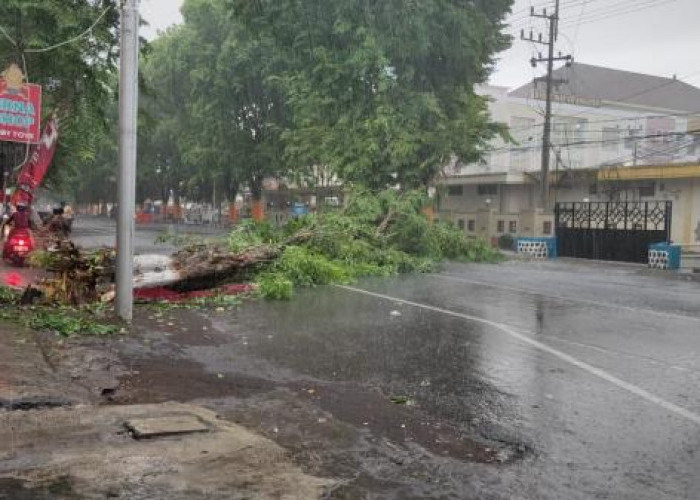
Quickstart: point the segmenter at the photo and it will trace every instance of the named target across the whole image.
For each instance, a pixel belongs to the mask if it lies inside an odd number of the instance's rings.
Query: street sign
[[[40,85],[25,83],[23,74],[17,65],[13,64],[0,74],[0,141],[27,143],[38,143],[40,139],[41,105],[42,89]]]

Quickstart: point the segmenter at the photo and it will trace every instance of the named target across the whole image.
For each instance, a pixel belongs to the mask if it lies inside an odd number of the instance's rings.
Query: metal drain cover
[[[126,422],[125,426],[132,434],[137,439],[146,439],[169,436],[204,432],[208,432],[209,428],[197,417],[189,415],[178,415],[176,416],[169,416],[149,418],[131,419]]]

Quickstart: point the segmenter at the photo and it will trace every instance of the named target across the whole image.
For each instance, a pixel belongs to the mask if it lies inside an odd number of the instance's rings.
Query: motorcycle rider
[[[12,225],[16,229],[35,229],[34,224],[31,217],[30,211],[27,206],[25,202],[19,202],[14,213],[11,214],[5,223],[5,225]]]

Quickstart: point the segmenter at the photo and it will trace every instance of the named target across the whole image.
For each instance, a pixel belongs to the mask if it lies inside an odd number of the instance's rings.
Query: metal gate
[[[652,201],[650,202],[599,202],[577,203],[557,203],[555,209],[555,223],[559,255],[578,258],[647,263],[648,246],[653,243],[670,241],[672,213],[672,201]]]

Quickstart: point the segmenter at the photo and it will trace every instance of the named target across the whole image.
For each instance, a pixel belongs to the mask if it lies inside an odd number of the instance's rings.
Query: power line
[[[0,25],[0,31],[11,44],[16,47],[17,43],[16,42],[8,33],[5,28]]]
[[[692,141],[687,141],[679,145],[675,145],[659,150],[641,155],[627,155],[619,157],[615,159],[600,163],[596,166],[592,167],[585,167],[586,169],[590,169],[594,168],[598,169],[609,168],[616,168],[622,163],[629,161],[637,161],[647,159],[659,155],[667,155],[679,151],[692,145]]]
[[[635,117],[615,118],[599,120],[586,120],[586,124],[609,123],[632,121],[639,121],[654,118],[679,117],[696,116],[700,116],[700,112],[688,112],[686,113],[675,113],[667,114],[647,115]],[[509,131],[518,131],[542,127],[544,123],[538,123],[536,124],[514,128],[509,128]],[[576,115],[554,115],[554,118],[569,118],[576,117]],[[566,123],[562,121],[558,123]]]
[[[616,100],[615,103],[623,103],[635,97],[664,88],[679,82],[685,83],[682,80],[693,77],[696,75],[700,75],[700,71],[679,78],[671,79],[659,85],[640,91]],[[574,118],[590,112],[590,107],[572,115],[557,115],[566,118]],[[699,112],[690,112],[686,115],[696,115],[700,114],[700,110]],[[592,109],[600,109],[600,105]],[[683,116],[681,115],[672,115],[675,116]],[[575,66],[573,68],[575,72]]]
[[[599,145],[616,143],[620,143],[628,141],[639,141],[658,138],[683,137],[683,136],[700,134],[700,129],[695,129],[684,132],[672,132],[656,134],[649,134],[644,136],[620,137],[613,139],[589,140],[583,140],[556,145],[560,147],[568,147],[586,145]],[[500,152],[506,153],[515,151],[520,152],[528,150],[540,149],[541,145],[532,145],[534,146],[509,147],[497,148],[490,151],[490,153]]]
[[[84,31],[78,35],[69,39],[47,47],[41,48],[27,48],[23,49],[23,52],[28,53],[45,53],[75,42],[91,34],[93,30],[109,11],[112,7],[106,7],[94,22]],[[4,27],[0,25],[0,31],[5,37],[14,47],[18,46],[17,42],[9,35]]]
[[[549,0],[549,1],[531,5],[531,8],[524,8],[512,15],[510,20],[511,26],[514,26],[522,23],[530,18],[530,12],[533,7],[537,10],[548,7],[549,6],[554,7],[554,0]],[[571,11],[583,5],[594,2],[600,1],[602,0],[575,0],[575,1],[562,4],[560,7],[560,11]]]
[[[603,15],[607,15],[613,13],[623,12],[633,10],[642,6],[647,6],[662,0],[618,0],[617,3],[609,2],[605,5],[600,5],[596,8],[591,9],[582,17],[581,22],[587,21],[589,19]],[[574,24],[570,20],[567,24]]]
[[[108,12],[112,8],[107,6],[103,11],[89,28],[88,28],[80,34],[68,40],[56,44],[48,47],[35,49],[24,49],[28,53],[43,53],[51,51],[61,47],[75,42],[91,34],[92,30],[95,28]]]
[[[578,167],[571,167],[571,159],[568,167],[562,161],[561,163],[568,171],[583,171],[596,169],[613,168],[619,167],[621,163],[635,159],[634,155],[627,154],[618,156],[612,159],[593,165]],[[646,153],[640,156],[636,156],[636,160],[643,160],[658,155],[662,155],[676,152],[693,144],[693,140],[687,140],[680,144],[675,144],[666,148],[649,153]],[[509,170],[511,166],[494,165],[493,168],[504,170]],[[559,151],[555,152],[561,161],[561,147],[559,147]],[[531,173],[527,168],[523,173]]]
[[[579,24],[583,25],[620,16],[638,12],[644,10],[654,8],[678,1],[676,0],[664,0],[660,2],[655,0],[643,4],[639,4],[631,8],[623,6],[619,6],[616,8],[611,8],[606,10],[600,9],[596,11],[589,12]],[[563,25],[566,27],[573,26],[572,21]]]
[[[582,3],[581,8],[575,29],[574,40],[573,45],[577,42],[578,38],[583,17],[585,13],[587,7],[592,0],[586,0]]]

